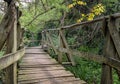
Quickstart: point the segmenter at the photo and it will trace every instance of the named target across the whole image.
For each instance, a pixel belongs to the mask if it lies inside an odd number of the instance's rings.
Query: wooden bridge
[[[77,55],[80,57],[98,62],[102,64],[101,83],[102,84],[113,84],[113,79],[112,72],[114,68],[118,73],[119,78],[120,76],[120,19],[120,15],[119,13],[111,15],[112,16],[106,16],[96,19],[92,21],[83,22],[55,29],[50,29],[41,31],[42,37],[41,43],[42,49],[40,47],[24,48],[24,46],[21,46],[23,35],[23,30],[21,29],[20,22],[17,20],[21,17],[20,12],[15,5],[14,1],[12,1],[8,9],[8,10],[3,19],[0,28],[0,50],[5,48],[3,47],[6,46],[6,54],[2,57],[0,59],[0,70],[3,70],[5,78],[4,79],[4,83],[7,84],[58,84],[85,84],[85,82],[77,78],[75,78],[73,74],[68,71],[66,71],[64,67],[58,63],[65,64],[70,64],[74,66],[76,65],[75,61],[74,60],[73,55]],[[97,55],[89,53],[83,52],[78,51],[70,48],[66,39],[65,35],[65,31],[69,30],[73,30],[77,28],[81,29],[82,27],[91,25],[93,24],[92,28],[95,27],[94,29],[99,28],[93,25],[96,24],[102,29],[105,40],[104,47],[104,54],[102,55]],[[50,57],[47,53],[43,51],[43,49],[47,51],[49,53],[51,49],[54,51],[57,56],[57,58],[58,62]],[[58,36],[58,44],[55,45],[52,38],[52,32]],[[68,60],[65,62],[63,62],[63,56],[66,56]]]
[[[22,59],[19,65],[20,69],[19,67],[18,78],[18,84],[86,84],[86,83],[78,78],[75,78],[73,74],[70,72],[65,70],[65,68],[61,65],[54,59],[52,58],[45,52],[39,47],[33,47],[31,48],[27,48],[25,54],[25,55]]]

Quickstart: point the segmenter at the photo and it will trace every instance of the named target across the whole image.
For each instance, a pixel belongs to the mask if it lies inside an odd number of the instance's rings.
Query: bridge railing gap
[[[52,49],[53,49],[55,53],[58,57],[58,61],[61,63],[69,64],[75,65],[75,62],[73,58],[73,55],[78,55],[78,56],[86,59],[91,60],[98,62],[102,64],[101,83],[102,84],[113,84],[113,78],[112,74],[113,68],[116,70],[119,77],[120,79],[120,13],[118,13],[108,16],[106,16],[95,19],[91,21],[88,21],[75,24],[67,26],[61,27],[63,28],[50,29],[44,30],[40,33],[42,33],[42,43],[43,49],[47,50],[49,53],[51,48]],[[104,47],[104,54],[102,55],[98,55],[90,53],[83,52],[75,50],[70,49],[70,47],[69,47],[65,37],[64,32],[67,30],[73,29],[73,31],[76,27],[81,26],[97,23],[101,22],[101,28],[103,32],[105,40]],[[51,32],[58,32],[58,47],[55,46],[53,42]],[[65,53],[68,59],[68,62],[63,62],[63,53]]]

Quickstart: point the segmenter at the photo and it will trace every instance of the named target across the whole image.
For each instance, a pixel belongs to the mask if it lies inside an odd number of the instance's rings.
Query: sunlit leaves
[[[104,6],[102,4],[98,4],[94,6],[92,10],[92,12],[96,15],[101,15],[101,12],[102,14],[105,10]]]
[[[82,17],[77,20],[78,23],[82,21],[88,20],[89,21],[93,20],[95,17],[96,16],[101,15],[104,11],[105,13],[105,6],[104,8],[103,4],[100,3],[93,6],[94,7],[89,8],[87,5],[87,3],[81,0],[73,0],[73,3],[69,4],[68,7],[70,9],[78,5],[80,6],[84,6],[82,7],[86,6],[90,12],[86,14],[81,13],[80,16]],[[87,11],[87,10],[86,9],[86,11]]]
[[[83,0],[73,0],[73,3],[68,5],[68,8],[72,8],[76,5],[84,6],[88,4],[87,3],[82,1]]]

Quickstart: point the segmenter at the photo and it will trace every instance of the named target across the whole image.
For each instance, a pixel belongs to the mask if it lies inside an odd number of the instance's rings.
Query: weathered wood
[[[5,68],[19,60],[20,58],[24,56],[25,50],[26,49],[22,49],[14,53],[8,54],[0,58],[0,70],[4,69]]]
[[[61,39],[61,41],[64,49],[65,47],[68,51],[66,54],[68,58],[69,61],[72,62],[73,67],[75,64],[74,60],[71,54],[71,52],[68,45],[64,35],[63,32],[63,30],[60,30],[59,32]]]
[[[61,81],[59,82],[65,81],[63,82],[71,81],[80,80],[75,78],[75,77],[58,77],[60,78],[56,78],[44,79],[40,80],[38,79],[26,81],[20,81],[20,84],[33,83],[35,83],[47,81],[54,81],[52,82],[57,81],[55,82],[59,81],[57,82]]]
[[[48,37],[49,43],[47,44],[50,44],[54,51],[57,56],[58,54],[56,49],[50,36],[52,35],[48,34],[50,33],[46,31],[47,39]]]
[[[17,43],[16,39],[17,39],[16,35],[17,37],[16,32],[16,30],[17,26],[16,28],[17,24],[17,17],[16,19],[17,16],[15,2],[12,0],[9,7],[11,8],[14,8],[10,10],[11,11],[13,12],[12,15],[8,16],[10,15],[7,16],[11,18],[12,19],[10,20],[9,18],[8,20],[9,24],[7,24],[9,28],[10,26],[11,31],[9,32],[9,36],[7,36],[8,38],[6,45],[7,43],[7,49],[6,54],[8,54],[16,51],[17,47],[16,49],[17,45],[15,44]],[[5,84],[16,84],[16,75],[15,70],[16,72],[16,66],[17,66],[15,63],[11,65],[5,69],[5,74],[6,72],[5,77]],[[12,20],[14,21],[11,23],[11,20]],[[13,25],[11,26],[9,25],[12,24]],[[8,12],[9,10],[9,9],[8,7]],[[9,61],[8,59],[7,61]]]
[[[59,43],[57,51],[58,49],[58,58],[57,58],[59,63],[62,63],[63,53],[59,50],[62,46],[63,47],[62,41],[61,38],[60,31],[59,34]]]
[[[116,26],[115,23],[115,18],[111,17],[110,18],[110,19],[108,23],[109,29],[110,34],[112,38],[116,49],[119,56],[120,58],[120,35],[119,31],[118,31]]]
[[[109,15],[107,16],[105,16],[94,19],[94,20],[82,22],[74,24],[68,26],[64,26],[59,28],[53,29],[49,29],[45,31],[57,31],[61,29],[62,27],[62,29],[66,29],[77,28],[79,26],[87,25],[90,24],[94,23],[101,22],[105,19],[108,20],[109,19]],[[116,13],[110,16],[112,16],[112,17],[116,18],[120,18],[120,13]]]
[[[39,68],[40,67],[33,69],[35,68],[29,68],[29,71],[28,68],[23,68],[19,69],[19,72],[30,72],[43,71],[48,71],[61,70],[65,70],[65,68],[61,66],[55,67],[57,66],[51,66],[53,67],[49,67]]]
[[[15,16],[16,7],[14,1],[12,1],[8,9],[7,10],[6,14],[5,15],[0,24],[0,51],[4,45],[6,40],[7,40],[9,34],[14,24],[15,19],[14,15]],[[4,36],[4,37],[3,38],[3,36]]]
[[[112,58],[113,56],[113,59],[115,55],[115,51],[114,46],[112,42],[110,34],[108,28],[107,22],[105,20],[104,23],[105,21],[104,28],[106,30],[108,30],[104,32],[106,42],[105,40],[104,56],[108,58]],[[103,64],[102,67],[102,73],[101,80],[101,84],[113,84],[112,70],[112,67],[105,64]]]
[[[108,25],[111,36],[112,40],[111,40],[113,47],[111,47],[115,50],[114,55],[115,53],[114,59],[120,60],[120,49],[119,45],[120,47],[120,41],[119,43],[120,38],[120,34],[119,30],[120,32],[119,28],[120,26],[119,22],[120,22],[119,18],[117,19],[118,18],[115,19],[114,17],[110,17]],[[117,70],[117,74],[118,74],[120,80],[120,70]]]
[[[106,65],[107,64],[103,64],[102,67],[102,71],[101,84],[112,84],[113,83],[112,74],[112,68],[111,67]]]
[[[18,47],[17,44],[17,11],[16,9],[15,16],[14,15],[15,19],[13,29],[13,44],[12,53],[15,53],[16,52]],[[17,61],[13,63],[13,84],[17,84]],[[11,81],[12,81],[12,80],[11,79]]]
[[[58,62],[54,60],[50,57],[51,58],[48,58],[48,54],[41,54],[43,53],[37,55],[35,54],[35,57],[33,53],[30,57],[30,54],[24,54],[27,56],[24,56],[22,61],[21,62],[19,65],[20,67],[18,73],[18,84],[30,84],[28,83],[37,84],[37,83],[40,84],[38,83],[42,84],[40,83],[45,84],[55,84],[59,83],[58,84],[62,83],[65,84],[63,83],[68,84],[85,84],[85,82],[79,79],[74,77],[74,76],[71,72],[67,71],[66,71],[64,67],[58,64],[54,64]],[[30,48],[29,50],[30,52],[30,49],[33,50],[32,52],[34,52],[34,51],[33,48]],[[38,50],[41,50],[39,49],[37,50],[35,49],[35,53],[37,51],[38,52]],[[27,57],[27,59],[24,59],[25,58]],[[56,82],[56,83],[54,82],[55,80]],[[40,59],[35,59],[38,58]],[[40,53],[41,51],[39,51]],[[32,56],[32,60],[31,58]]]
[[[18,50],[22,48],[23,48],[23,41],[24,29],[22,29],[20,23],[18,21],[17,28],[17,48]]]
[[[82,81],[75,80],[73,81],[66,81],[68,82],[64,81],[56,81],[58,82],[53,81],[49,81],[34,83],[37,84],[88,84]]]
[[[119,28],[120,26],[118,22],[116,22],[116,19],[120,18],[120,13],[115,13],[117,14],[114,14],[110,16],[106,16],[95,19],[95,20],[83,22],[67,26],[61,27],[62,28],[53,29],[49,29],[44,31],[44,32],[47,31],[59,31],[59,38],[60,36],[59,43],[60,41],[58,49],[56,48],[54,48],[58,50],[58,61],[62,62],[62,53],[66,53],[69,61],[74,61],[70,59],[73,57],[70,55],[79,55],[77,56],[82,57],[89,60],[92,60],[97,62],[102,63],[102,75],[101,84],[113,84],[112,73],[112,68],[115,68],[117,71],[120,78],[120,75],[120,46],[120,32]],[[104,27],[102,27],[105,37],[106,40],[105,43],[104,56],[96,55],[84,52],[76,51],[70,50],[68,46],[67,42],[64,36],[63,31],[65,29],[69,29],[74,28],[78,26],[82,26],[93,23],[97,23],[98,22],[103,22],[102,25]],[[118,24],[119,27],[118,28],[116,24]],[[51,45],[50,47],[52,47]]]
[[[45,47],[43,47],[47,49],[46,50],[50,55],[50,49],[51,49],[50,45],[51,47],[49,39],[47,36],[47,31],[44,32],[45,38],[44,43],[45,41]]]

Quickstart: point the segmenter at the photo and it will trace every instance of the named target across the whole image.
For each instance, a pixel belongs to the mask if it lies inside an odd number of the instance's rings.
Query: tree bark
[[[14,15],[15,17],[16,5],[15,7],[15,3],[16,2],[12,1],[8,9],[7,10],[7,11],[0,24],[0,51],[4,45],[5,42],[14,24],[15,19]]]

